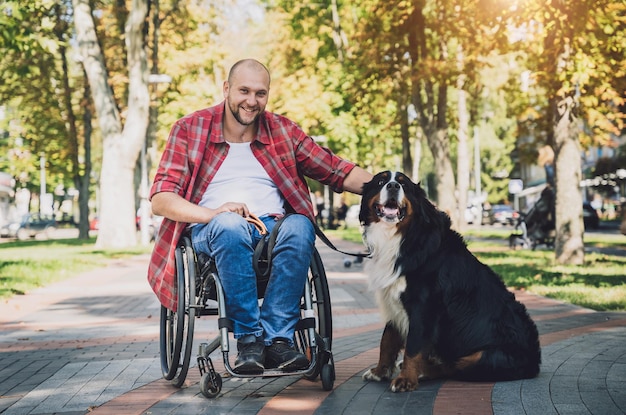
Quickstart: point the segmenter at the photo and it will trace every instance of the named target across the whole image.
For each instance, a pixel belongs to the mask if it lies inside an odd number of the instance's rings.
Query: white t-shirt
[[[271,214],[284,214],[284,199],[275,184],[260,163],[254,156],[249,142],[243,143],[229,143],[229,152],[207,188],[200,202],[200,206],[214,209],[227,202],[236,202],[245,203],[253,214],[260,216]]]

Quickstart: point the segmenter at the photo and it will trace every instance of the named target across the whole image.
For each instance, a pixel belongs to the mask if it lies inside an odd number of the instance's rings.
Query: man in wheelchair
[[[299,306],[315,242],[314,213],[304,175],[330,186],[335,192],[348,191],[360,194],[364,183],[373,176],[365,170],[321,147],[292,121],[265,110],[269,95],[270,75],[266,67],[256,60],[246,59],[236,63],[231,69],[223,87],[224,101],[215,106],[199,110],[180,119],[173,125],[151,189],[152,211],[164,219],[157,236],[148,271],[149,283],[163,305],[172,310],[176,305],[174,280],[175,266],[174,252],[176,244],[185,229],[189,228],[195,253],[204,253],[214,258],[225,294],[226,314],[233,324],[233,334],[237,341],[238,355],[232,370],[240,374],[261,374],[266,367],[292,371],[306,368],[309,363],[307,357],[293,348],[295,326],[299,318]],[[274,244],[269,281],[260,307],[257,294],[256,274],[253,265],[254,250],[263,235],[248,219],[258,216],[270,233],[283,216]]]

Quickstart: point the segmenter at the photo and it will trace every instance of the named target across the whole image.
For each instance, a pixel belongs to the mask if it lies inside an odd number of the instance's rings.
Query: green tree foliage
[[[0,85],[0,102],[15,109],[11,129],[7,131],[8,135],[6,145],[19,147],[23,145],[24,151],[13,152],[13,158],[3,160],[2,170],[12,170],[11,164],[20,159],[27,159],[29,163],[38,164],[40,152],[49,155],[51,172],[54,177],[63,184],[63,174],[67,175],[67,167],[54,162],[55,159],[68,159],[65,128],[57,93],[60,86],[54,81],[60,79],[59,46],[55,30],[56,18],[52,9],[39,2],[34,2],[7,2],[3,13],[0,18],[3,29],[0,40],[3,52],[0,61],[3,81]],[[20,187],[27,187],[38,193],[39,187],[39,176],[33,174],[36,169],[28,169],[32,172],[14,172]]]
[[[40,154],[45,156],[48,192],[59,186],[66,189],[74,187],[81,188],[82,180],[88,181],[89,175],[79,161],[79,146],[75,112],[80,106],[78,100],[73,99],[74,90],[81,87],[80,77],[76,83],[70,71],[67,54],[71,32],[71,9],[68,2],[33,1],[29,2],[5,2],[0,17],[3,28],[0,39],[3,51],[0,62],[4,82],[0,86],[0,103],[11,110],[8,127],[5,131],[6,158],[0,161],[0,169],[10,172],[17,179],[18,187],[24,187],[39,194],[39,174],[38,170]],[[87,237],[87,216],[88,187],[83,188],[82,206],[81,237]]]
[[[310,1],[298,2],[288,1],[279,3],[276,8],[269,11],[268,20],[283,23],[271,28],[272,32],[267,38],[271,45],[269,64],[272,74],[272,87],[271,106],[274,111],[281,113],[297,121],[306,131],[315,136],[327,136],[331,147],[351,133],[350,128],[345,121],[336,119],[343,111],[345,104],[340,89],[342,85],[343,72],[340,64],[339,53],[332,40],[332,15],[329,2],[323,3]],[[339,134],[328,134],[332,130],[336,130]],[[348,131],[343,131],[348,126]]]
[[[452,143],[448,128],[456,117],[456,112],[447,105],[460,69],[467,79],[466,86],[474,96],[480,96],[479,70],[485,63],[480,59],[497,45],[505,45],[504,25],[497,20],[503,12],[496,1],[445,1],[441,2],[364,0],[336,2],[306,2],[277,1],[287,21],[288,37],[294,40],[286,46],[281,42],[282,57],[287,61],[288,71],[306,73],[309,79],[319,76],[323,81],[323,91],[334,91],[336,99],[330,102],[334,115],[351,124],[351,134],[339,143],[361,149],[357,155],[362,162],[373,170],[388,168],[412,171],[414,142],[420,137],[426,138],[433,156],[437,190],[433,193],[442,208],[450,211],[456,209],[453,168],[451,162]],[[337,19],[341,24],[342,53],[338,53],[336,38]],[[463,68],[458,67],[457,54],[461,49],[465,55]],[[416,110],[417,120],[409,119],[408,112],[411,107]],[[339,62],[339,69],[328,62]],[[334,5],[339,18],[333,16]]]

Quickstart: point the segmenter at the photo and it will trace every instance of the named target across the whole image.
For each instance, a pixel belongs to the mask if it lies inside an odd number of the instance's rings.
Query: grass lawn
[[[586,253],[585,258],[585,264],[581,266],[572,266],[558,265],[554,263],[554,252],[545,250],[519,250],[515,251],[505,250],[496,251],[489,247],[476,247],[470,242],[469,247],[481,261],[492,267],[497,273],[501,275],[506,285],[512,288],[523,289],[533,293],[561,300],[570,303],[597,310],[603,310],[626,311],[626,257],[593,253]]]
[[[34,289],[78,274],[105,265],[112,259],[126,257],[151,251],[151,247],[140,247],[123,250],[99,250],[94,247],[95,238],[89,240],[67,239],[43,241],[17,241],[0,244],[0,298],[7,298],[11,296],[24,294]]]
[[[626,311],[626,256],[609,255],[590,252],[586,253],[584,266],[567,266],[555,264],[554,252],[539,248],[534,251],[523,249],[512,250],[508,248],[508,237],[512,230],[504,228],[500,229],[488,228],[470,230],[464,234],[469,249],[483,262],[491,267],[501,276],[508,287],[526,290],[530,292],[596,310],[607,311]],[[611,248],[626,249],[626,236],[619,234],[604,234],[586,233],[585,238],[585,247]],[[361,243],[361,234],[358,228],[350,228],[346,230],[326,231],[329,235],[334,234],[339,237]]]

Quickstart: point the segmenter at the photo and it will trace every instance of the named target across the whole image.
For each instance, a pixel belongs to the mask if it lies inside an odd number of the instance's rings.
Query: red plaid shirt
[[[293,122],[277,114],[266,112],[260,118],[258,135],[251,145],[252,152],[278,187],[287,203],[286,210],[303,214],[314,220],[313,208],[310,198],[310,192],[304,177],[309,177],[329,186],[335,191],[342,192],[344,179],[355,165],[338,157],[328,150],[318,145]],[[161,192],[174,192],[195,204],[199,202],[227,154],[229,147],[222,135],[222,121],[225,102],[216,106],[200,110],[182,118],[173,125],[152,186],[151,195]],[[148,270],[148,281],[162,304],[171,309],[176,308],[175,265],[175,252],[176,244],[188,224],[173,221],[165,218],[159,229]]]

